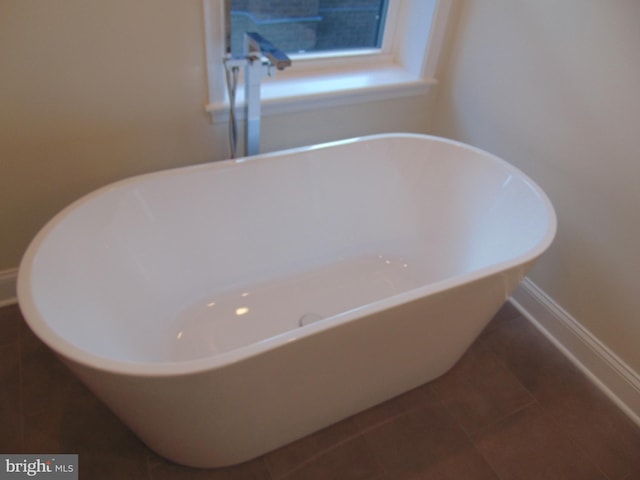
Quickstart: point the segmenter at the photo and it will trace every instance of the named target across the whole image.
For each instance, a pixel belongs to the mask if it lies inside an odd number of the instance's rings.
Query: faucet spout
[[[271,65],[275,66],[277,70],[283,70],[291,65],[291,60],[287,54],[273,45],[273,44],[257,32],[245,32],[245,49],[249,54],[256,53],[263,55],[268,59]]]

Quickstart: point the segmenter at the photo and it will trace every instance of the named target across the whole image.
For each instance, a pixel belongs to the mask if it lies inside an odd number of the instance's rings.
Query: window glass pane
[[[385,16],[388,0],[232,0],[228,3],[230,12],[231,44],[231,51],[234,56],[242,56],[243,32],[248,31],[258,32],[279,48],[287,53],[302,53],[363,48],[379,48],[382,43]]]

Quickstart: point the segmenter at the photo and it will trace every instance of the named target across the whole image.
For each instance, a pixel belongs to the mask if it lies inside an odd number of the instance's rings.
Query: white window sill
[[[305,69],[296,73],[295,60],[293,66],[282,72],[277,72],[276,77],[264,79],[261,86],[261,101],[262,115],[272,115],[310,110],[424,94],[436,81],[432,78],[423,78],[412,74],[400,66],[394,64],[378,65],[369,65],[364,69],[340,69],[320,70],[311,73]],[[226,101],[211,103],[206,106],[206,110],[211,114],[215,123],[228,121],[229,105]],[[243,86],[240,80],[236,100],[236,118],[244,118]]]

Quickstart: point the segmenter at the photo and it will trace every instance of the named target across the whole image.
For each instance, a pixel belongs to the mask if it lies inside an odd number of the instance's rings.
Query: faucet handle
[[[245,51],[250,52],[258,52],[266,56],[269,60],[270,64],[274,66],[279,70],[283,70],[292,64],[291,60],[285,52],[277,48],[269,41],[257,32],[245,32]]]

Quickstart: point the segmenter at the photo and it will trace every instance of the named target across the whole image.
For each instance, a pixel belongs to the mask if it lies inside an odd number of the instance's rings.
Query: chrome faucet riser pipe
[[[224,60],[230,105],[230,138],[232,159],[236,157],[236,130],[234,106],[237,76],[231,75],[241,66],[244,70],[244,76],[245,118],[246,122],[245,133],[245,152],[247,156],[258,154],[260,150],[261,110],[260,87],[262,78],[267,75],[271,75],[271,67],[275,66],[279,71],[291,65],[291,59],[281,50],[277,49],[274,45],[259,34],[254,32],[245,32],[242,58],[234,58],[228,55]]]

